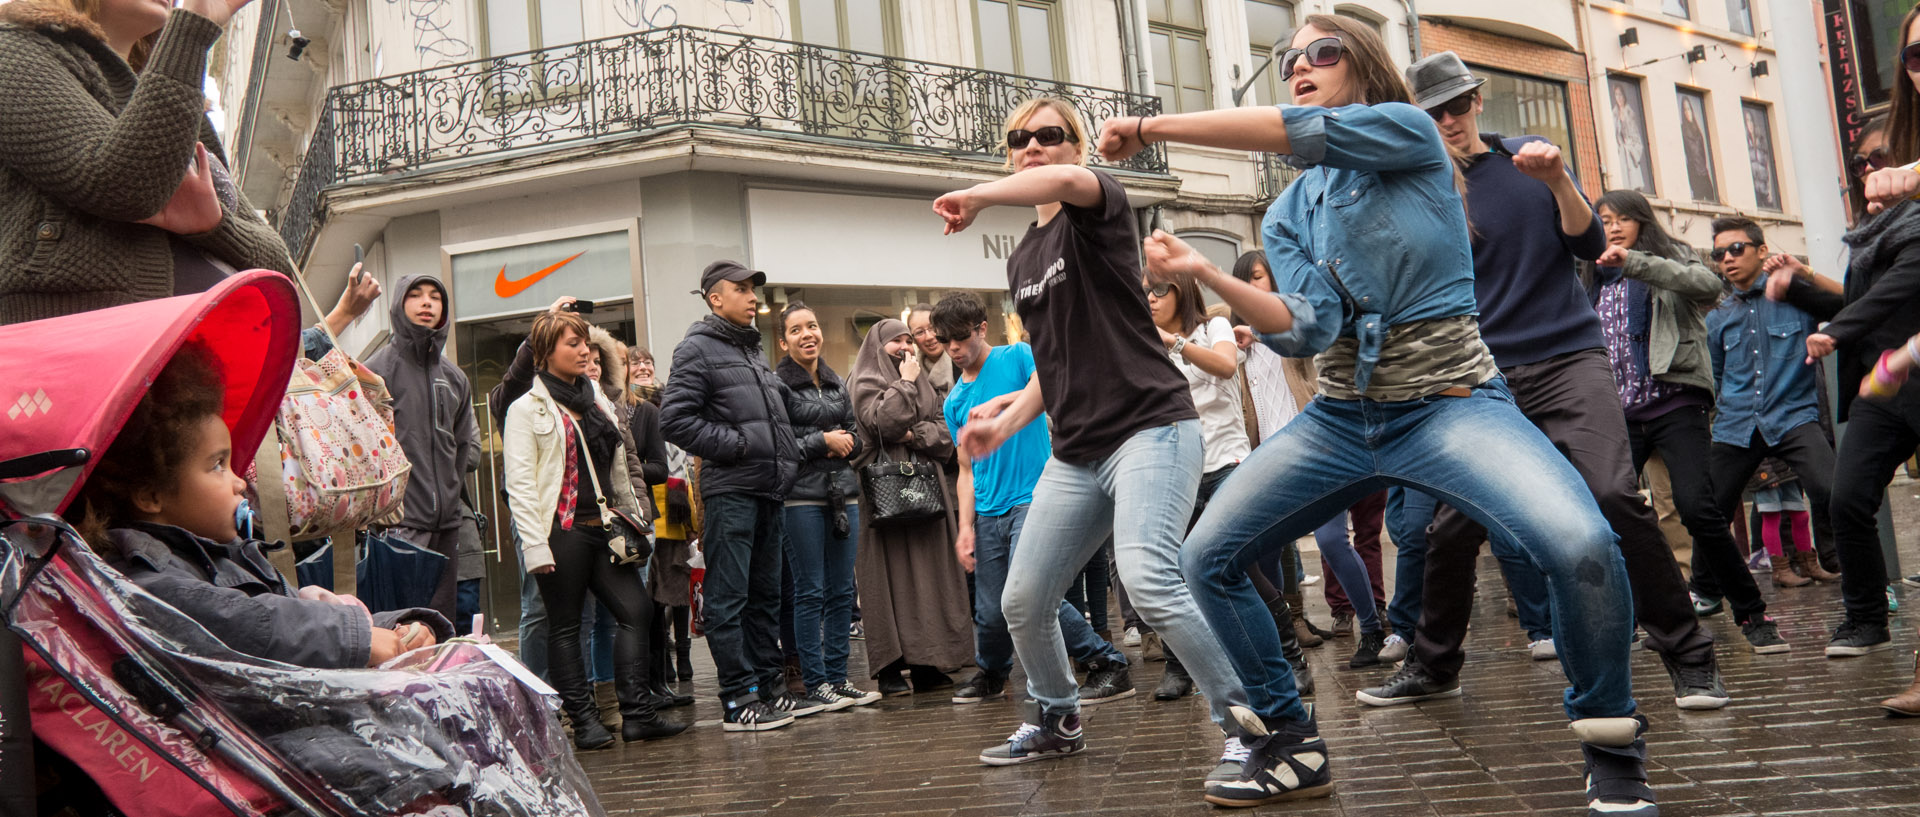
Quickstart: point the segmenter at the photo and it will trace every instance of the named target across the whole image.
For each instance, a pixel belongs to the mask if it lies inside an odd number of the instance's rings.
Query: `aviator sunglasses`
[[[1852,176],[1857,179],[1865,177],[1873,171],[1886,168],[1890,165],[1887,153],[1884,148],[1878,148],[1865,155],[1855,154],[1849,161],[1849,170]]]
[[[1473,103],[1478,97],[1478,91],[1458,96],[1439,105],[1426,109],[1428,114],[1437,122],[1443,120],[1445,116],[1450,115],[1457,118],[1466,115],[1472,108]]]
[[[1070,138],[1066,130],[1059,126],[1047,126],[1032,130],[1020,129],[1007,131],[1007,146],[1014,151],[1026,148],[1030,141],[1037,140],[1041,146],[1048,147],[1056,146],[1065,141],[1079,142],[1077,138]]]
[[[1326,37],[1309,42],[1304,48],[1288,49],[1281,57],[1282,81],[1290,80],[1295,72],[1295,66],[1302,55],[1306,56],[1310,65],[1316,67],[1327,67],[1337,64],[1345,49],[1338,38]]]
[[[1750,242],[1736,241],[1725,247],[1715,247],[1710,254],[1712,260],[1716,262],[1722,261],[1728,254],[1738,258],[1749,248],[1757,245]]]

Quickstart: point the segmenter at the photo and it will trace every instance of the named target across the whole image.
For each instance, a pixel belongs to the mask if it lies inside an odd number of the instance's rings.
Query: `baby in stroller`
[[[207,350],[190,342],[164,368],[86,482],[72,515],[85,539],[98,545],[104,557],[139,586],[193,618],[236,652],[310,668],[329,669],[378,666],[407,651],[430,646],[453,635],[451,624],[435,610],[418,608],[371,615],[357,600],[310,586],[296,593],[268,560],[259,543],[239,536],[237,518],[247,483],[233,471],[231,433],[222,418],[224,388]]]

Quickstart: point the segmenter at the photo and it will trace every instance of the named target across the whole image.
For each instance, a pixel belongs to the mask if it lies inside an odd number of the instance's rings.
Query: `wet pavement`
[[[1201,801],[1200,781],[1218,758],[1222,740],[1199,697],[1160,703],[1150,698],[1164,665],[1135,660],[1137,696],[1085,709],[1088,749],[1077,756],[1004,769],[981,766],[975,756],[1017,727],[1016,707],[1007,700],[956,707],[943,691],[889,699],[870,707],[815,715],[784,729],[755,735],[721,732],[705,643],[696,641],[695,728],[677,738],[581,755],[609,813],[639,815],[945,815],[1197,815],[1216,812]],[[1893,617],[1894,650],[1854,659],[1828,660],[1821,653],[1840,606],[1836,584],[1782,590],[1759,578],[1791,654],[1754,656],[1726,613],[1709,618],[1733,704],[1715,712],[1681,712],[1672,705],[1671,686],[1655,654],[1638,650],[1630,659],[1642,709],[1652,719],[1650,775],[1666,817],[1813,814],[1920,815],[1920,720],[1889,719],[1875,704],[1912,681],[1920,589],[1901,587],[1903,611]],[[1360,706],[1352,693],[1390,674],[1391,668],[1347,669],[1351,638],[1308,651],[1317,681],[1319,726],[1332,751],[1337,792],[1331,799],[1267,806],[1258,813],[1300,815],[1584,815],[1579,752],[1559,705],[1564,679],[1558,663],[1529,661],[1525,635],[1504,612],[1504,592],[1490,557],[1482,555],[1480,596],[1460,698],[1387,709]],[[1902,480],[1893,488],[1904,566],[1920,573],[1920,486]],[[1310,609],[1323,625],[1328,614],[1312,588]],[[854,642],[853,673],[864,675],[863,649]]]

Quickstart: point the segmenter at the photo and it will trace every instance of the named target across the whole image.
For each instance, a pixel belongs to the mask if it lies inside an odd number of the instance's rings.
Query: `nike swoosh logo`
[[[583,251],[559,262],[517,280],[511,280],[506,277],[506,268],[503,266],[497,275],[494,285],[495,294],[501,298],[512,298],[585,253]]]

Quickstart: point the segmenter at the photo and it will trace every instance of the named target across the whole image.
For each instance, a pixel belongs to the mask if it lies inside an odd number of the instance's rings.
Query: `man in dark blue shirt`
[[[1470,157],[1464,168],[1481,332],[1523,413],[1572,461],[1618,536],[1641,626],[1668,669],[1680,708],[1712,710],[1730,702],[1718,672],[1711,637],[1699,624],[1683,579],[1650,507],[1639,492],[1626,426],[1596,314],[1576,275],[1576,259],[1593,260],[1606,248],[1601,225],[1552,144],[1538,137],[1507,138],[1477,130],[1480,83],[1452,51],[1413,63],[1407,71],[1418,105],[1428,110],[1455,154]],[[1401,512],[1389,519],[1401,552],[1399,585],[1423,574],[1417,559],[1427,515],[1424,587],[1433,591],[1394,600],[1394,608],[1419,606],[1417,631],[1408,660],[1386,683],[1357,693],[1362,703],[1385,706],[1455,695],[1472,598],[1476,556],[1486,531],[1450,506],[1431,514],[1432,499],[1406,491]],[[1537,592],[1537,571],[1509,570],[1509,585],[1524,608]],[[1495,542],[1496,553],[1515,550],[1511,543]],[[1550,643],[1535,656],[1553,658]]]
[[[1763,459],[1775,455],[1792,466],[1817,518],[1826,516],[1835,462],[1834,448],[1819,425],[1817,370],[1806,362],[1806,338],[1818,330],[1818,320],[1795,306],[1765,298],[1766,276],[1761,273],[1766,254],[1763,230],[1749,218],[1734,216],[1715,219],[1713,259],[1734,290],[1706,319],[1707,341],[1719,392],[1710,457],[1714,502],[1732,517],[1739,515],[1741,492]],[[1822,570],[1812,551],[1795,553],[1794,565],[1808,577],[1832,582],[1840,577]]]

